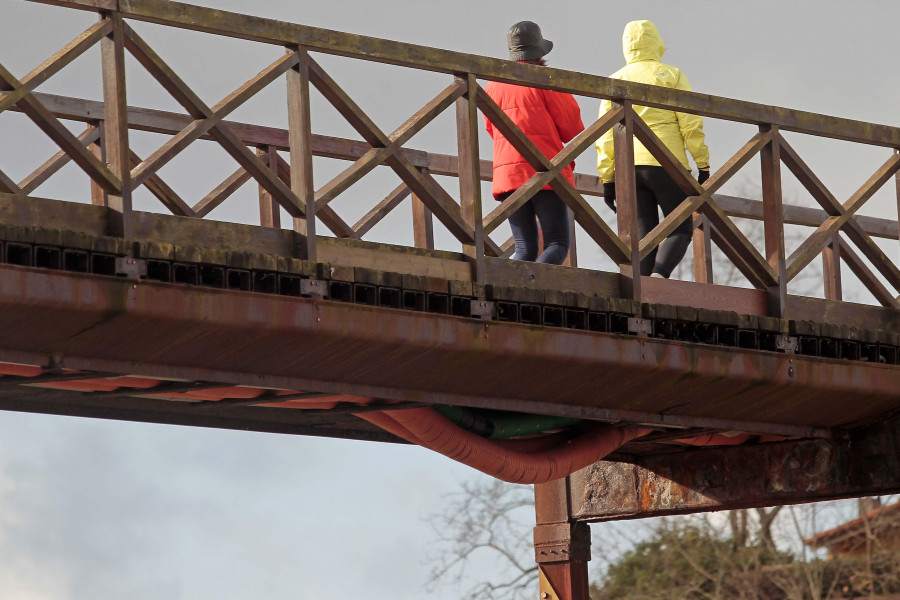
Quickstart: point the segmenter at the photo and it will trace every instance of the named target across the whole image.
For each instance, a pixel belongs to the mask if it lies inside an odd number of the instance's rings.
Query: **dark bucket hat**
[[[507,34],[508,47],[510,52],[510,60],[518,61],[539,59],[549,53],[553,47],[553,43],[543,38],[539,27],[536,23],[529,21],[522,21],[511,26]]]

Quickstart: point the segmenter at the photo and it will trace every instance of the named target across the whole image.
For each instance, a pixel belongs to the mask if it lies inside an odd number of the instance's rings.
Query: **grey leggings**
[[[637,165],[635,169],[637,200],[637,214],[639,234],[642,239],[659,224],[659,208],[667,216],[687,197],[661,166]],[[668,278],[685,254],[692,237],[692,220],[689,218],[681,223],[657,248],[642,261],[640,267],[641,275],[647,276],[656,273]]]

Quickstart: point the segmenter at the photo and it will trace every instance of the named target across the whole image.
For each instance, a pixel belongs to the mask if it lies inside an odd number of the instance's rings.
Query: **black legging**
[[[659,224],[659,207],[667,217],[679,205],[683,202],[686,196],[661,166],[639,165],[635,167],[637,203],[637,214],[639,234],[642,239]],[[693,221],[689,218],[681,223],[661,244],[642,261],[640,267],[641,275],[647,276],[656,273],[668,278],[683,257],[691,241]]]

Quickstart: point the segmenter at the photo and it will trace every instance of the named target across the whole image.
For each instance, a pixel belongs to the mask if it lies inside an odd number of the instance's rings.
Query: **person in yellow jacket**
[[[611,78],[690,91],[691,87],[686,77],[679,68],[659,62],[666,47],[655,25],[646,19],[627,23],[623,35],[623,51],[627,65],[610,76]],[[709,152],[705,142],[702,117],[658,108],[634,106],[636,113],[651,129],[680,161],[686,170],[690,171],[686,150],[691,154],[699,170],[698,181],[702,184],[709,176]],[[634,140],[634,147],[639,233],[642,238],[659,223],[659,207],[666,216],[684,200],[685,195],[640,141]],[[668,278],[683,257],[691,240],[692,224],[690,218],[681,224],[658,248],[641,262],[641,274]],[[615,213],[614,156],[613,132],[609,131],[596,142],[599,176],[604,188],[604,199]],[[600,106],[600,117],[611,109],[611,102],[605,99]]]

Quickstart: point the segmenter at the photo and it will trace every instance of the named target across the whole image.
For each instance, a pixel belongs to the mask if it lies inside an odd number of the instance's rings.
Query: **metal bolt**
[[[541,593],[540,597],[543,599],[549,599],[550,597],[549,593],[547,592],[541,592]]]

